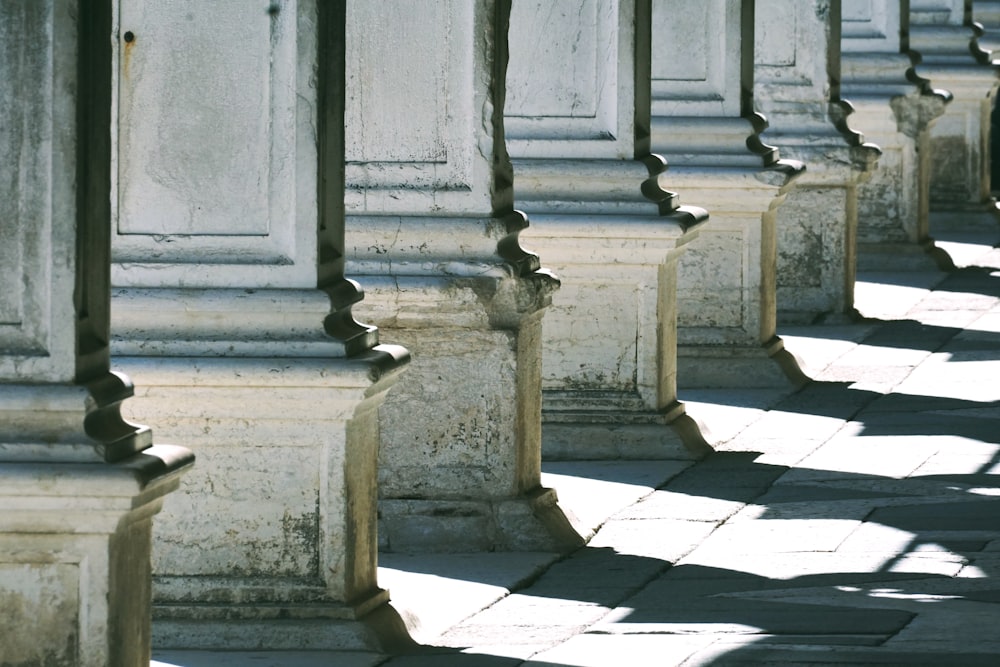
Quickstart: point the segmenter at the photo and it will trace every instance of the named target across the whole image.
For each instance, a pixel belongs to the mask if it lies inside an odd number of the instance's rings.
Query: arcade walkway
[[[859,324],[782,329],[787,347],[802,358],[815,382],[798,392],[681,392],[691,414],[705,424],[719,452],[698,464],[675,462],[570,463],[546,465],[547,481],[584,526],[599,528],[588,546],[560,561],[550,554],[495,554],[460,556],[384,556],[380,577],[404,618],[421,620],[412,633],[425,646],[410,655],[315,652],[258,653],[154,652],[154,664],[190,667],[242,665],[296,667],[327,665],[410,667],[418,666],[861,665],[996,665],[1000,651],[1000,248],[1000,229],[994,221],[966,233],[934,234],[961,268],[953,273],[926,272],[859,275],[857,305],[867,320]]]

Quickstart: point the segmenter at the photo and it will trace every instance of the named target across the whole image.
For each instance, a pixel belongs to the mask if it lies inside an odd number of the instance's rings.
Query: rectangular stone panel
[[[686,288],[678,291],[678,327],[742,328],[744,324],[744,289],[748,258],[745,237],[738,230],[716,231],[706,230],[701,232],[697,244],[693,244],[682,257],[678,265],[678,282]]]
[[[899,0],[842,0],[842,43],[844,51],[873,50],[879,52],[899,51]]]
[[[79,646],[80,574],[78,564],[57,562],[25,562],[23,557],[31,552],[27,551],[18,554],[0,554],[0,612],[0,662],[5,665],[44,665],[48,667],[73,667],[79,664]],[[30,619],[30,624],[25,626],[26,619]]]
[[[659,0],[653,2],[651,23],[653,35],[651,73],[652,115],[701,115],[707,113],[738,116],[740,109],[740,49],[739,20],[730,20],[741,11],[739,0]]]
[[[51,304],[54,275],[63,267],[64,277],[73,271],[72,259],[62,254],[71,250],[62,246],[73,239],[54,227],[56,217],[61,228],[74,225],[73,211],[61,207],[73,200],[72,183],[55,179],[73,158],[72,145],[63,145],[73,128],[62,126],[67,114],[73,114],[72,96],[65,96],[57,101],[53,96],[57,73],[54,69],[55,55],[51,33],[54,18],[48,3],[7,3],[0,21],[0,348],[9,356],[43,356],[51,351],[49,337]],[[0,376],[4,375],[4,361],[0,359]],[[57,115],[60,119],[60,128],[53,127]],[[23,373],[13,369],[14,378]]]
[[[269,283],[273,286],[297,286],[314,277],[316,188],[315,101],[295,91],[315,89],[315,21],[312,0],[291,0],[273,5],[235,1],[207,3],[166,3],[153,0],[117,0],[117,70],[116,171],[114,259],[117,263],[114,280],[117,285],[191,284],[196,286]],[[239,265],[253,267],[242,271],[254,280],[237,278]],[[165,271],[162,264],[181,265]]]
[[[803,0],[769,0],[757,4],[755,11],[755,64],[773,68],[781,68],[788,74],[794,76],[799,74],[794,68],[796,64],[797,30],[796,6]],[[814,45],[802,45],[810,47]]]
[[[511,140],[536,138],[591,139],[616,136],[617,131],[618,1],[560,0],[556,2],[537,0],[513,2],[509,40],[510,59],[507,82],[508,90],[505,106],[506,137]]]
[[[461,0],[431,0],[394,6],[393,11],[406,17],[393,20],[393,30],[386,29],[379,3],[348,3],[347,21],[346,107],[345,112],[346,205],[350,212],[426,211],[457,206],[471,194],[483,196],[487,182],[478,183],[474,163],[480,159],[478,125],[489,120],[481,101],[474,100],[473,71],[478,37],[472,4]],[[415,91],[404,99],[399,92]]]
[[[638,334],[641,330],[640,289],[638,285],[576,280],[571,282],[567,280],[554,297],[545,317],[545,336],[543,351],[543,389],[569,390],[599,386],[621,391],[636,391],[638,366],[637,358]]]

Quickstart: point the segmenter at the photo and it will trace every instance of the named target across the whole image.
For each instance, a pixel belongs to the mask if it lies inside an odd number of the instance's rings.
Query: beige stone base
[[[574,519],[559,507],[555,490],[542,487],[514,498],[465,500],[384,499],[380,501],[379,535],[381,548],[391,551],[410,552],[498,551],[546,551],[563,552],[582,545],[584,540],[574,527]]]
[[[156,445],[118,463],[5,463],[0,466],[0,666],[40,665],[93,667],[148,664],[150,654],[150,554],[152,518],[161,508],[165,495],[177,488],[181,473],[193,463],[193,455],[182,447]]]
[[[686,414],[684,405],[676,401],[663,411],[651,411],[637,395],[620,392],[591,392],[554,391],[543,394],[543,460],[613,460],[624,459],[647,460],[697,460],[712,451],[702,434],[699,424]]]
[[[678,348],[678,386],[685,389],[739,387],[743,388],[788,387],[802,386],[810,380],[801,369],[802,364],[795,356],[785,349],[782,339],[776,337],[766,345],[757,347],[745,346],[732,346],[722,347],[685,345]]]
[[[388,603],[388,591],[378,590],[370,596],[352,604],[332,602],[307,602],[272,604],[250,603],[159,603],[154,607],[153,644],[157,649],[215,649],[222,647],[232,650],[373,650],[395,652],[414,645],[399,614]]]

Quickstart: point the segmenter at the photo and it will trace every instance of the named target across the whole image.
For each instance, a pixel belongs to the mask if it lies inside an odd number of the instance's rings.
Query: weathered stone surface
[[[350,310],[362,293],[343,273],[343,6],[302,0],[264,9],[236,4],[179,8],[171,3],[121,2],[118,44],[117,201],[114,247],[114,345],[119,362],[146,382],[129,413],[160,425],[169,437],[202,443],[206,463],[183,487],[154,539],[154,637],[163,647],[234,648],[367,648],[405,640],[376,581],[377,409],[409,358],[403,347],[379,345],[375,328],[355,322]],[[235,38],[216,48],[220,29]]]
[[[915,75],[908,54],[908,44],[900,37],[908,33],[909,13],[901,13],[904,4],[895,0],[843,0],[842,33],[842,94],[856,108],[851,120],[883,151],[877,168],[868,181],[858,186],[858,268],[868,270],[906,269],[949,264],[948,260],[934,245],[929,235],[929,194],[932,156],[929,141],[930,128],[950,99],[950,93],[933,89],[928,81]]]
[[[916,71],[934,84],[946,88],[954,97],[942,116],[930,130],[932,152],[930,201],[932,210],[948,211],[957,207],[982,210],[994,206],[990,191],[989,147],[990,143],[990,114],[997,89],[1000,84],[1000,70],[991,63],[989,52],[979,47],[978,40],[983,30],[971,22],[972,4],[970,0],[913,0],[910,4],[910,46],[921,56]]]
[[[541,487],[541,316],[559,282],[517,240],[528,221],[512,207],[511,168],[503,139],[503,113],[509,7],[496,2],[454,3],[442,1],[423,6],[352,5],[348,11],[346,155],[349,271],[371,287],[362,315],[414,349],[415,362],[412,380],[401,384],[380,411],[383,544],[393,549],[456,550],[508,548],[558,550],[581,542],[556,505],[535,513],[535,498],[546,493]],[[410,49],[409,68],[398,68],[399,48]]]
[[[512,15],[511,66],[508,73],[509,98],[505,113],[516,178],[517,205],[529,214],[533,224],[524,235],[564,283],[547,312],[544,326],[543,431],[545,457],[592,459],[596,457],[690,458],[702,455],[708,446],[676,398],[676,261],[707,216],[704,210],[680,206],[675,194],[661,189],[655,180],[664,168],[662,158],[649,155],[644,128],[648,126],[649,105],[637,109],[635,100],[648,85],[649,40],[641,34],[649,18],[630,3],[586,3],[581,12],[560,13],[549,2],[516,2]]]
[[[41,2],[0,4],[0,214],[3,220],[0,240],[0,392],[0,665],[144,665],[150,654],[150,535],[152,519],[194,458],[189,449],[153,444],[149,428],[122,420],[119,410],[133,392],[129,378],[110,371],[108,341],[110,194],[111,162],[107,142],[111,103],[110,4]]]
[[[776,341],[776,245],[775,208],[781,203],[793,179],[803,171],[802,163],[778,159],[776,149],[762,144],[759,135],[765,124],[753,111],[745,91],[752,90],[753,26],[741,2],[678,0],[652,5],[653,43],[651,73],[651,148],[669,161],[670,169],[659,177],[664,187],[679,191],[710,209],[712,218],[680,261],[678,276],[678,381],[681,387],[716,386],[758,386],[802,382],[802,374]]]
[[[777,145],[785,157],[804,162],[808,167],[777,212],[777,304],[779,321],[787,323],[808,323],[822,317],[843,318],[852,314],[857,224],[857,184],[870,176],[880,152],[874,144],[865,144],[863,135],[848,126],[852,109],[840,96],[840,45],[841,3],[837,0],[813,0],[806,2],[787,0],[767,0],[757,3],[755,10],[755,104],[774,129],[764,132],[766,140]]]

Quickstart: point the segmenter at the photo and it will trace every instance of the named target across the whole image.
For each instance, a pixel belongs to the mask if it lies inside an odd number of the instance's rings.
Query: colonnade
[[[409,640],[376,577],[377,551],[572,550],[589,536],[541,482],[541,456],[565,459],[697,459],[712,449],[678,398],[677,387],[796,387],[809,380],[777,334],[777,324],[851,319],[856,267],[948,265],[930,235],[930,219],[958,210],[993,214],[988,178],[989,115],[999,80],[989,54],[997,3],[966,0],[431,0],[415,4],[306,0],[182,4],[131,0],[44,0],[0,5],[0,278],[0,611],[1,664],[136,664],[148,659],[149,645],[195,648],[392,648]]]

